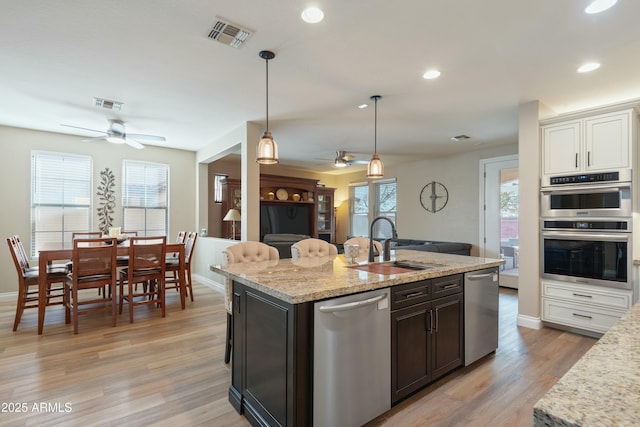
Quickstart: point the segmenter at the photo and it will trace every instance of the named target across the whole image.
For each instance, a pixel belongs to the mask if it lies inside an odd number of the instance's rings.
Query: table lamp
[[[236,239],[235,226],[235,222],[241,220],[241,216],[240,212],[236,209],[231,208],[228,212],[227,212],[223,219],[223,221],[232,221],[232,239],[234,240]]]

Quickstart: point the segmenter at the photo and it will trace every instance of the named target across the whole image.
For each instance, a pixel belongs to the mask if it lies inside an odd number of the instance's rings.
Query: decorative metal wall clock
[[[423,187],[420,194],[420,202],[423,208],[429,212],[433,212],[434,213],[443,209],[447,204],[449,195],[446,187],[441,183],[433,181]]]

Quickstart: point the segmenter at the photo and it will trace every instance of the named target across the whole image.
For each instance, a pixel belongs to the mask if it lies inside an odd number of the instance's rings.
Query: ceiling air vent
[[[471,138],[467,135],[462,134],[450,138],[450,140],[454,141],[461,141],[470,139]]]
[[[94,98],[95,102],[95,106],[99,108],[109,109],[119,111],[121,110],[123,103],[121,102],[114,101],[98,98]]]
[[[219,42],[230,46],[237,49],[243,46],[246,41],[250,38],[253,33],[253,31],[241,27],[228,21],[223,18],[216,16],[216,21],[208,36],[210,38]]]

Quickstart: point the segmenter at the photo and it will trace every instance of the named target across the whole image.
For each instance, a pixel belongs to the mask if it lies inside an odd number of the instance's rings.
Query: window
[[[375,217],[380,216],[385,216],[391,219],[395,225],[396,221],[396,183],[395,179],[391,181],[378,181],[373,183],[375,196]]]
[[[395,225],[396,221],[396,179],[381,180],[370,183],[358,183],[350,185],[350,236],[369,236],[369,225],[373,219],[379,216],[384,216],[390,218]],[[392,236],[392,231],[390,226],[386,221],[381,221],[376,224],[374,231],[374,238],[388,238]],[[374,209],[369,209],[370,204]]]
[[[152,236],[167,235],[168,229],[168,181],[169,169],[168,165],[154,163],[123,160],[123,188],[122,195],[123,217],[123,230],[137,232],[139,236]]]
[[[91,231],[91,218],[92,161],[91,157],[60,153],[38,152],[32,152],[31,179],[31,223],[32,235],[31,256],[36,257],[39,250],[50,248],[70,247],[72,232]]]
[[[350,236],[368,236],[368,227],[369,221],[368,217],[369,211],[369,192],[368,183],[362,184],[354,184],[350,186],[350,194],[349,198],[350,202]]]

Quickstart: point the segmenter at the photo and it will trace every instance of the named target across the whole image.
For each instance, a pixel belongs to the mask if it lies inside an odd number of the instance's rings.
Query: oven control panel
[[[620,177],[618,172],[608,172],[606,173],[602,173],[584,174],[563,176],[551,177],[550,180],[550,185],[576,184],[585,183],[600,182],[619,181]]]

